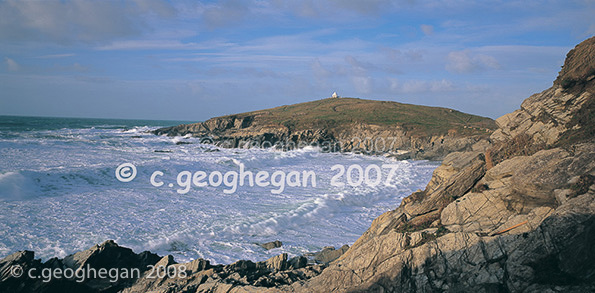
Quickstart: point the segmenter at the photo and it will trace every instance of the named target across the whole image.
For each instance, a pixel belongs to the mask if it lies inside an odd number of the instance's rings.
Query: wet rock
[[[257,244],[261,247],[267,250],[268,250],[281,247],[283,245],[281,241],[276,240],[276,241],[269,242],[260,244]]]

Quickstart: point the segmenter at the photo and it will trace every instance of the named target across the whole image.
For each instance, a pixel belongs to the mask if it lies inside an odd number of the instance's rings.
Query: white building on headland
[[[338,94],[335,92],[334,92],[331,97],[332,98],[339,98]]]

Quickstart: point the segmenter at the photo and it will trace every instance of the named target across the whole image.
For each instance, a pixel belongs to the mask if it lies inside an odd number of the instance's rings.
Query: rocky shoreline
[[[496,120],[498,127],[488,138],[479,140],[460,151],[450,152],[435,171],[427,187],[408,196],[397,209],[385,213],[374,220],[371,226],[353,245],[338,252],[328,249],[337,259],[326,264],[309,264],[304,256],[288,259],[285,253],[263,262],[239,261],[229,265],[212,265],[202,258],[186,264],[176,264],[171,256],[160,257],[149,252],[137,254],[110,241],[62,259],[52,259],[42,264],[30,251],[17,252],[0,261],[0,291],[5,292],[260,292],[571,292],[595,292],[595,155],[595,36],[584,41],[568,53],[564,66],[552,87],[525,100],[519,109]],[[87,264],[95,267],[144,269],[141,277],[112,282],[95,278],[83,282],[56,280],[49,282],[11,275],[13,266],[18,265],[25,270],[31,268],[79,268]],[[146,278],[148,263],[188,274],[185,278],[168,277]]]
[[[495,127],[494,121],[488,118],[471,115],[449,109],[348,98],[333,98],[271,109],[212,118],[204,122],[161,128],[151,132],[157,135],[192,137],[199,138],[201,142],[225,148],[275,148],[283,150],[291,150],[311,146],[320,147],[323,152],[352,152],[373,155],[387,155],[400,159],[418,159],[441,160],[450,152],[471,150],[478,141],[487,139]],[[385,124],[375,121],[377,112],[393,106],[392,115],[403,121],[392,124]],[[369,115],[357,119],[345,118],[352,115],[356,107],[365,107]],[[306,113],[320,111],[327,108],[333,115],[312,114],[306,119]],[[286,121],[282,119],[295,119]]]
[[[447,154],[457,151],[468,151],[479,141],[486,138],[485,135],[459,136],[449,135],[415,136],[407,132],[396,130],[391,131],[379,130],[372,125],[360,124],[353,127],[351,131],[342,134],[338,137],[333,134],[321,129],[311,129],[297,132],[283,131],[276,133],[269,132],[262,134],[246,134],[231,136],[222,135],[209,131],[203,134],[194,134],[199,138],[201,143],[212,144],[218,147],[229,148],[267,148],[271,147],[285,151],[303,148],[309,146],[319,147],[323,152],[350,152],[371,155],[386,155],[401,160],[413,159],[422,160],[432,160],[436,161],[443,160]],[[158,129],[152,132],[158,135],[183,136],[194,135],[187,129],[191,126],[184,125],[171,128]],[[491,129],[487,129],[485,133],[490,134]],[[391,149],[386,146],[392,144]]]
[[[312,256],[312,261],[304,256],[298,256],[288,259],[288,253],[281,254],[264,261],[255,263],[248,260],[241,260],[228,265],[213,265],[206,259],[197,259],[187,263],[176,263],[171,255],[162,257],[147,251],[136,254],[131,249],[119,246],[112,239],[86,250],[79,252],[61,259],[53,258],[43,262],[35,259],[33,251],[20,251],[9,256],[0,261],[0,291],[5,292],[144,292],[166,287],[168,292],[178,292],[218,290],[235,287],[250,286],[264,288],[278,287],[300,281],[305,281],[320,274],[325,267],[348,249],[348,245],[338,250],[328,247]],[[101,275],[100,269],[104,269],[105,274]],[[59,271],[59,275],[51,275]]]

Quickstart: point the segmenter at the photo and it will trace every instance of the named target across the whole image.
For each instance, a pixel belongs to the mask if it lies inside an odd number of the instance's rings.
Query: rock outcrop
[[[199,259],[187,264],[164,263],[166,271],[177,271],[184,270],[184,276],[150,278],[151,272],[147,271],[130,287],[121,292],[228,292],[232,291],[251,292],[257,292],[275,291],[275,287],[279,287],[300,281],[305,281],[319,274],[324,269],[324,265],[308,264],[306,257],[298,256],[288,260],[288,254],[284,253],[262,262],[255,263],[251,261],[241,260],[229,265],[210,265],[208,261]]]
[[[266,250],[268,250],[281,247],[283,245],[281,241],[276,240],[276,241],[269,242],[260,244],[261,243],[255,243]]]
[[[100,245],[96,245],[90,249],[70,255],[62,259],[53,258],[43,263],[39,260],[34,259],[34,251],[20,251],[0,260],[0,292],[117,292],[132,285],[137,279],[132,273],[124,277],[120,272],[145,271],[149,265],[154,265],[161,259],[157,255],[146,251],[136,255],[131,249],[118,246],[115,242],[109,240]],[[103,275],[99,270],[104,269]]]
[[[134,253],[131,249],[122,247],[110,240],[62,259],[53,258],[43,263],[39,260],[34,259],[34,251],[20,251],[0,260],[0,292],[147,292],[151,291],[162,292],[203,292],[208,291],[217,292],[221,291],[226,292],[231,288],[240,288],[244,290],[263,291],[299,281],[304,281],[320,274],[326,265],[309,263],[307,257],[299,256],[289,259],[286,253],[275,256],[265,261],[256,263],[246,260],[240,260],[230,265],[211,265],[208,260],[198,259],[188,263],[177,264],[171,255],[160,257],[150,252]]]
[[[308,256],[313,258],[314,262],[322,264],[328,264],[334,261],[340,257],[342,255],[349,249],[349,245],[344,245],[338,249],[336,249],[332,246],[328,246],[324,247],[321,251],[315,253],[311,253],[305,254]]]

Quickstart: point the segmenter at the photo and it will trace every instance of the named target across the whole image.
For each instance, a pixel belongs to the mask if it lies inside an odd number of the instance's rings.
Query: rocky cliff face
[[[331,291],[394,292],[472,291],[477,292],[591,292],[595,290],[595,139],[593,133],[593,102],[595,98],[595,37],[580,44],[569,53],[562,71],[552,87],[525,100],[519,109],[496,120],[500,128],[492,134],[490,145],[476,146],[476,151],[451,153],[435,171],[432,179],[424,191],[418,191],[404,200],[399,208],[381,215],[350,249],[319,276],[303,284],[294,284],[293,290],[308,292],[327,292]]]
[[[322,265],[307,265],[302,257],[287,260],[287,255],[281,255],[260,263],[241,261],[225,266],[212,266],[204,260],[196,260],[186,265],[187,278],[179,279],[165,277],[154,279],[140,278],[109,284],[95,280],[85,284],[52,282],[48,283],[10,277],[10,266],[18,264],[24,267],[78,267],[87,263],[111,267],[134,267],[158,263],[166,267],[177,267],[170,257],[159,258],[149,253],[134,254],[109,242],[61,260],[51,260],[43,264],[33,259],[32,252],[18,252],[0,261],[0,290],[19,292],[43,291],[51,292],[57,288],[90,288],[96,291],[155,292],[441,292],[595,292],[595,144],[593,108],[595,97],[595,38],[590,38],[569,52],[563,69],[551,88],[532,96],[523,102],[520,109],[497,120],[499,128],[491,136],[489,141],[479,141],[466,151],[450,153],[435,171],[427,187],[410,195],[398,208],[375,219],[369,229],[349,248],[345,247],[332,258],[342,255],[326,267]],[[209,127],[208,131],[247,125],[245,120],[229,122],[209,122],[199,127]]]
[[[233,117],[214,118],[202,123],[175,126],[156,130],[155,134],[162,135],[181,136],[188,135],[200,137],[202,142],[228,148],[275,147],[280,149],[289,150],[309,146],[318,146],[324,151],[359,152],[369,154],[388,154],[403,159],[420,159],[441,160],[450,152],[471,150],[473,145],[479,141],[486,138],[492,129],[484,128],[485,135],[457,135],[453,133],[447,133],[436,135],[418,135],[413,132],[397,127],[388,128],[366,123],[355,123],[343,126],[337,129],[316,128],[301,130],[295,130],[279,125],[271,125],[264,127],[255,127],[245,122],[247,118],[240,119]]]

